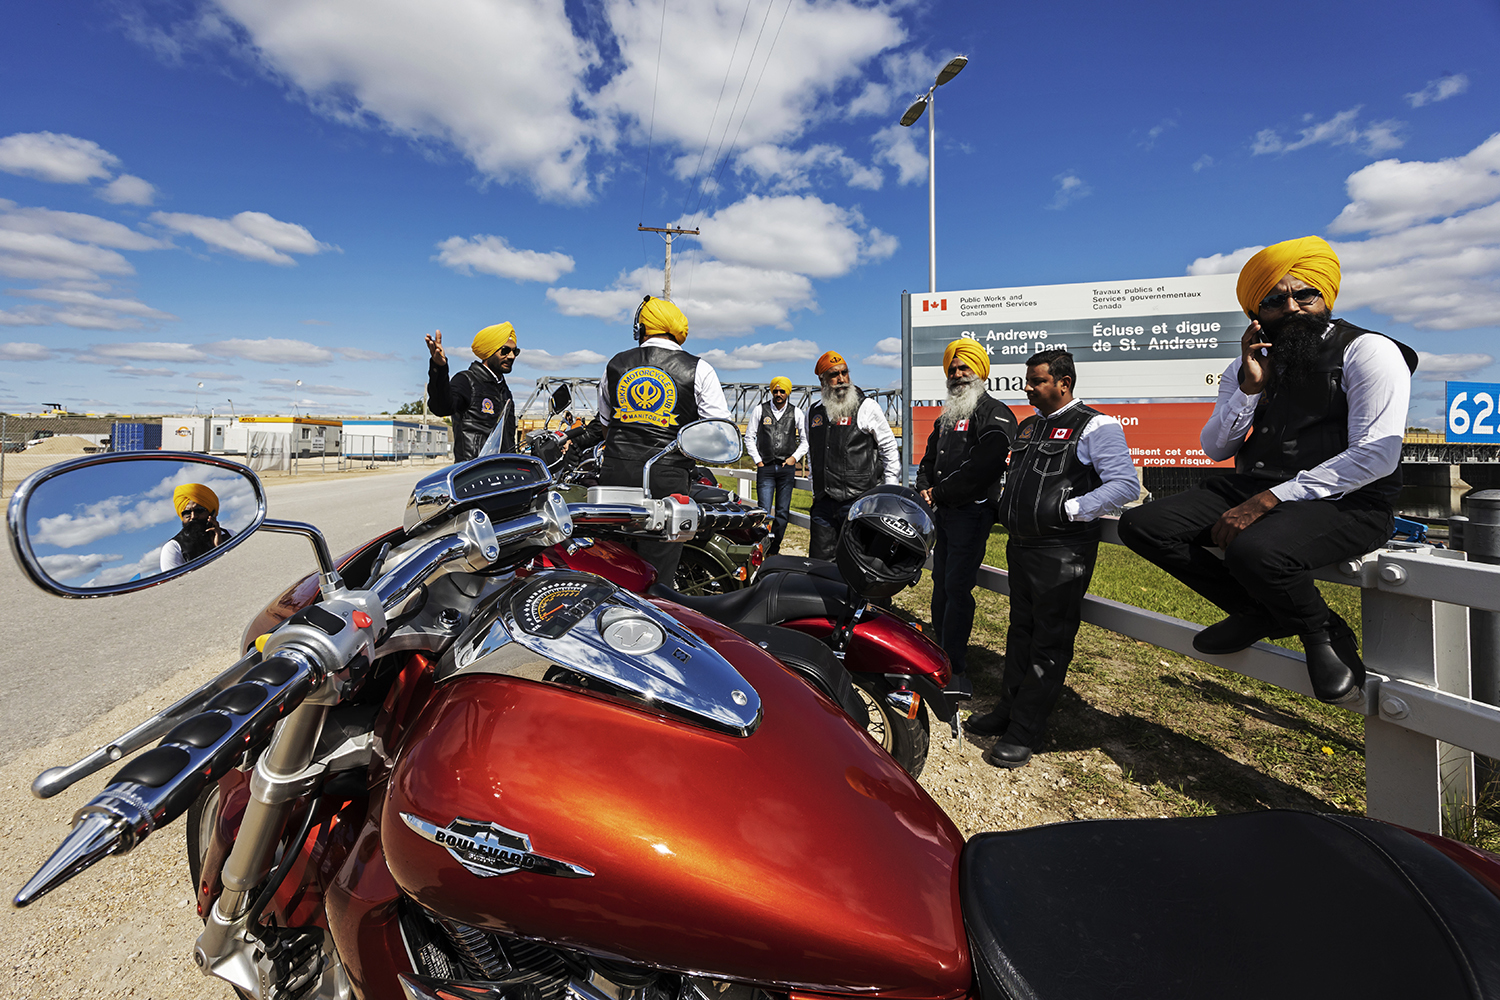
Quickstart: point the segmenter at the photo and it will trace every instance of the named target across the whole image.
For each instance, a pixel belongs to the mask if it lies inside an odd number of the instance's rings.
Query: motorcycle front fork
[[[272,858],[297,801],[317,788],[327,767],[312,761],[329,707],[336,695],[327,682],[324,688],[306,700],[278,725],[267,749],[256,762],[250,786],[251,796],[232,847],[221,871],[223,891],[208,913],[205,926],[195,945],[194,960],[204,974],[224,979],[259,1000],[269,1000],[293,974],[301,979],[317,968],[298,970],[298,966],[320,963],[321,943],[311,958],[282,940],[268,940],[267,929],[251,925],[252,916],[259,925],[260,907],[252,914],[252,892],[270,873]],[[296,852],[301,845],[289,844],[285,850]]]

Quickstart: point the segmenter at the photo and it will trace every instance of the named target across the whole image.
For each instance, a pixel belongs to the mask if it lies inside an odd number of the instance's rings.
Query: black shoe
[[[963,724],[964,731],[979,736],[999,736],[1007,731],[1009,724],[1009,713],[997,707],[986,713],[969,715]]]
[[[1219,622],[1202,629],[1193,637],[1192,646],[1199,652],[1211,655],[1223,655],[1241,651],[1266,638],[1284,638],[1294,633],[1288,630],[1279,630],[1269,618],[1258,612],[1243,614],[1232,614]]]
[[[984,756],[985,761],[995,767],[1009,769],[1019,768],[1027,764],[1031,758],[1033,753],[1032,749],[1024,745],[1006,742],[1003,737]]]
[[[948,684],[945,688],[943,693],[951,698],[966,699],[973,699],[973,689],[972,684],[965,673],[953,673]]]
[[[1311,685],[1317,698],[1325,703],[1342,704],[1357,701],[1362,695],[1362,690],[1366,677],[1366,669],[1358,654],[1357,643],[1352,628],[1336,614],[1330,612],[1329,620],[1322,629],[1301,636]]]

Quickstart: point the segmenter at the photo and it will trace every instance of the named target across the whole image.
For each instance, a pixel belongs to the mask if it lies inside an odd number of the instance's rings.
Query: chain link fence
[[[108,450],[114,418],[15,415],[0,413],[0,496],[10,496],[20,482],[33,473],[51,465],[87,454]]]

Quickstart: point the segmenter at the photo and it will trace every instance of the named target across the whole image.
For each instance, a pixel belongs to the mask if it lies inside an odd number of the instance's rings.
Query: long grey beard
[[[959,422],[972,416],[980,399],[987,392],[987,383],[976,376],[959,379],[949,379],[949,392],[939,418],[940,427],[945,431],[950,430]]]
[[[837,387],[826,387],[821,390],[822,401],[829,420],[833,424],[855,416],[859,401],[853,384]]]

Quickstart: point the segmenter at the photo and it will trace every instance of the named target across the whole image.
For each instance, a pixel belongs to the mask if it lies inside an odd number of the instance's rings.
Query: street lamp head
[[[927,98],[925,95],[916,100],[906,111],[900,119],[900,125],[908,127],[916,123],[921,117],[927,106]]]
[[[964,69],[968,61],[968,57],[964,55],[958,55],[949,61],[938,74],[936,78],[936,85],[941,86],[952,80]]]

